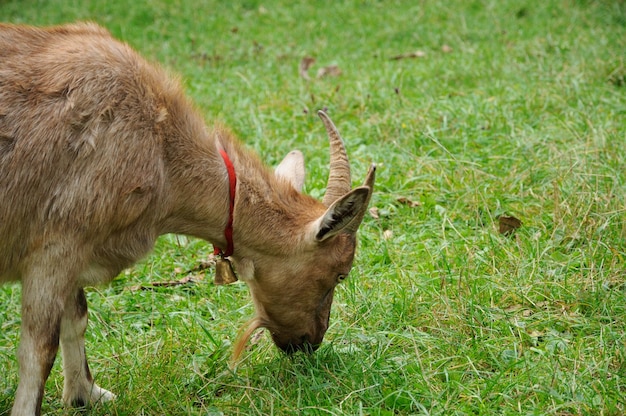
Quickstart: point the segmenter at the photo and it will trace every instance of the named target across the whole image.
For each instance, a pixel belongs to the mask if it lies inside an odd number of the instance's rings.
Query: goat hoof
[[[116,395],[113,393],[94,384],[92,389],[90,393],[90,402],[92,403],[103,402],[107,402],[112,401],[116,399]]]

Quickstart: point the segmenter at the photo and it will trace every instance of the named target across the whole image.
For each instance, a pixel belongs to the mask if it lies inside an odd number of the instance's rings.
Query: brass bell
[[[232,264],[229,259],[221,257],[216,258],[216,262],[215,285],[222,285],[234,283],[238,280],[233,268]]]

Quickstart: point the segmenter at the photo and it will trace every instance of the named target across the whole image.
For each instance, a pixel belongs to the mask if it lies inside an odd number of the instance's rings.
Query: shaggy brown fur
[[[219,149],[226,150],[235,167],[238,179],[234,219],[235,264],[242,279],[250,286],[257,312],[254,325],[268,327],[276,344],[285,351],[318,346],[327,328],[332,296],[339,277],[349,273],[354,255],[356,230],[362,219],[373,188],[374,174],[372,169],[364,186],[350,191],[349,179],[332,179],[328,184],[345,195],[325,205],[299,192],[304,173],[299,153],[290,154],[276,173],[265,167],[256,156],[242,148],[225,127],[209,128],[183,94],[179,84],[159,68],[146,62],[125,44],[113,40],[107,31],[91,23],[49,28],[0,25],[0,282],[22,281],[22,335],[19,349],[20,379],[12,415],[39,414],[45,381],[61,344],[65,376],[64,401],[73,405],[115,398],[113,394],[94,384],[87,363],[84,345],[87,309],[83,286],[107,282],[147,253],[161,233],[179,233],[201,238],[225,247],[223,232],[228,216],[228,177]],[[338,136],[330,142],[344,153],[334,163],[346,169],[345,151]],[[328,129],[335,129],[325,115],[321,114]]]

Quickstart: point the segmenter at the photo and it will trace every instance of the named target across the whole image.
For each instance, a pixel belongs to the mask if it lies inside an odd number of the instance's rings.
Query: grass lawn
[[[151,1],[0,0],[0,21],[46,25],[78,20],[95,20],[149,58],[180,74],[186,89],[208,120],[223,121],[272,165],[294,147],[307,155],[306,193],[322,197],[328,172],[327,139],[314,111],[326,107],[344,137],[356,182],[361,181],[371,161],[379,166],[373,213],[361,226],[357,259],[350,278],[337,291],[325,344],[314,355],[284,356],[265,334],[249,345],[236,372],[227,368],[236,332],[254,312],[246,286],[214,287],[212,270],[197,270],[212,249],[207,243],[178,236],[162,236],[152,255],[105,287],[89,288],[90,319],[87,340],[91,366],[97,382],[120,396],[114,403],[95,406],[87,415],[196,415],[238,414],[365,415],[425,414],[442,415],[623,415],[626,411],[626,4],[625,0],[319,1]],[[8,414],[18,381],[15,351],[19,337],[19,285],[0,286],[0,415]],[[59,358],[47,383],[44,405],[45,414],[71,414],[61,404],[62,381]],[[199,282],[189,285],[133,291],[135,285],[180,279],[190,274]],[[522,226],[509,236],[499,233],[500,216],[518,217]],[[298,73],[301,59],[315,57],[308,81]],[[316,77],[317,71],[335,64],[342,74]]]

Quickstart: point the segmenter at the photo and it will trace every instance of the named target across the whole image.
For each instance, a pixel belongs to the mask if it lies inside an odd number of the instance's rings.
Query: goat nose
[[[312,344],[308,342],[299,343],[298,344],[290,343],[280,346],[283,351],[288,354],[292,354],[298,351],[301,351],[307,353],[312,353],[319,348],[319,344]]]
[[[302,351],[306,353],[311,353],[315,351],[319,348],[320,344],[318,343],[310,343],[308,335],[303,335],[297,340],[291,340],[285,343],[277,343],[277,346],[283,351],[288,354],[292,354],[298,351]]]

